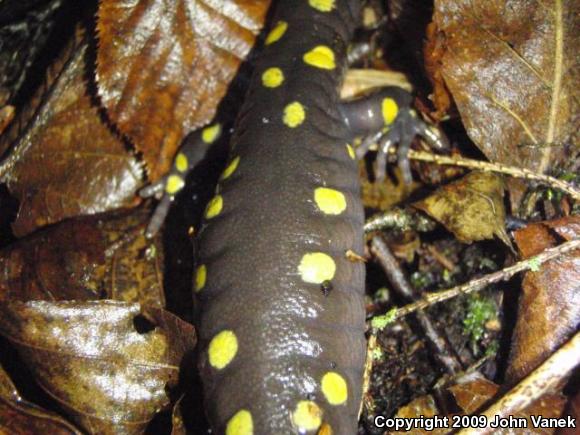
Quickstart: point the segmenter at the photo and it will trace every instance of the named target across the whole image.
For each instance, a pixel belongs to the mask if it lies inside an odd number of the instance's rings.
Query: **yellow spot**
[[[175,161],[175,165],[176,169],[180,172],[184,172],[187,170],[188,164],[188,160],[185,154],[181,153],[179,153],[176,158]]]
[[[205,286],[207,278],[207,269],[206,265],[201,265],[197,268],[196,272],[195,281],[195,291],[199,291]]]
[[[334,9],[335,5],[335,0],[309,0],[309,2],[310,6],[322,12],[329,12]]]
[[[396,118],[398,113],[398,106],[394,99],[390,98],[384,98],[382,102],[382,112],[384,120],[387,125],[391,124]]]
[[[321,388],[324,395],[328,401],[332,405],[340,405],[345,403],[348,397],[348,390],[346,382],[342,376],[335,372],[327,372],[322,378],[321,384]]]
[[[236,336],[232,330],[224,330],[214,336],[209,345],[208,354],[210,365],[217,369],[222,369],[228,365],[236,355],[238,348],[238,341]]]
[[[303,256],[298,269],[303,281],[310,283],[320,284],[326,280],[332,280],[336,270],[336,265],[333,259],[329,255],[319,252],[314,253],[310,253]]]
[[[202,141],[208,144],[214,143],[213,142],[220,136],[221,132],[221,125],[219,124],[215,124],[212,126],[207,127],[202,130]]]
[[[304,107],[301,103],[297,102],[292,102],[285,107],[284,111],[283,120],[284,124],[291,128],[294,128],[302,124],[305,119],[305,111]]]
[[[327,423],[323,423],[318,432],[317,431],[317,435],[333,435],[333,431],[331,426]]]
[[[253,435],[253,420],[250,412],[244,409],[239,411],[228,421],[226,429],[226,435]]]
[[[279,86],[283,83],[284,79],[284,75],[281,69],[276,67],[271,67],[266,70],[262,75],[262,80],[263,86],[270,88],[274,88]]]
[[[172,195],[176,193],[181,190],[184,186],[184,180],[178,175],[170,175],[167,180],[165,188],[166,192],[170,195]]]
[[[319,68],[324,69],[331,70],[335,68],[335,57],[333,51],[329,47],[320,45],[316,47],[304,54],[303,59],[306,64]]]
[[[221,195],[217,195],[211,199],[208,204],[205,211],[205,217],[206,219],[210,219],[216,217],[222,211],[223,205],[223,199]]]
[[[298,428],[299,431],[309,431],[318,429],[320,427],[322,420],[322,411],[316,403],[312,401],[300,401],[297,405],[292,415],[293,424]]]
[[[283,21],[279,21],[266,37],[265,44],[269,45],[277,41],[283,36],[287,29],[288,25],[287,23]]]
[[[347,151],[350,158],[354,160],[356,157],[355,152],[353,148],[350,144],[346,144]]]
[[[223,172],[220,178],[222,180],[224,180],[231,176],[237,168],[240,160],[240,159],[239,155],[232,160]]]
[[[314,194],[314,198],[316,203],[320,210],[324,213],[333,215],[337,215],[343,212],[346,208],[346,199],[343,193],[337,190],[323,187],[315,188]]]

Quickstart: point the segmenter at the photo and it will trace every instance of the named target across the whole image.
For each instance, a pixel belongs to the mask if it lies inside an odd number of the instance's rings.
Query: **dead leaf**
[[[459,383],[450,387],[449,390],[453,395],[459,407],[467,414],[471,414],[477,411],[497,393],[500,387],[496,384],[478,375],[476,379],[472,379],[466,382]]]
[[[399,72],[394,71],[370,69],[361,69],[349,68],[346,73],[340,93],[341,99],[348,99],[363,95],[371,90],[382,87],[391,86],[398,86],[410,92],[412,91],[412,86],[405,75]]]
[[[461,241],[467,243],[487,239],[491,239],[496,236],[511,247],[510,241],[505,229],[505,211],[503,203],[503,183],[502,178],[492,173],[480,172],[471,172],[459,180],[442,187],[424,200],[414,203],[413,206],[427,213],[441,223]]]
[[[87,69],[86,58],[87,41],[79,34],[73,47],[65,51],[66,61],[60,60],[55,70],[48,73],[55,78],[49,81],[46,89],[41,89],[36,100],[37,106],[26,109],[19,122],[13,122],[0,141],[0,152],[10,148],[10,154],[0,163],[0,181],[7,183],[10,192],[20,200],[20,208],[13,228],[17,237],[31,232],[37,228],[73,216],[91,214],[136,204],[137,199],[135,193],[142,183],[143,176],[141,166],[119,137],[106,125],[89,92],[86,80]]]
[[[427,27],[426,32],[426,41],[423,49],[425,61],[425,68],[432,85],[433,89],[431,98],[436,109],[436,113],[430,114],[437,120],[441,120],[447,113],[451,107],[451,96],[443,78],[441,65],[443,57],[445,53],[445,40],[442,34],[438,30],[435,23],[431,22]]]
[[[410,419],[422,416],[427,418],[435,416],[443,417],[440,413],[434,399],[431,395],[426,395],[415,399],[407,405],[400,408],[396,414],[396,418],[405,419]],[[431,430],[420,428],[413,428],[411,433],[418,435],[443,435],[449,432],[449,428],[435,428]],[[402,431],[388,431],[387,434],[408,434],[407,429]]]
[[[577,30],[580,6],[578,2],[556,0],[552,2],[519,0],[496,0],[483,2],[470,0],[436,0],[435,5],[434,21],[445,39],[445,53],[441,60],[442,73],[446,83],[454,98],[469,136],[490,160],[543,172],[550,171],[565,155],[565,145],[578,146],[578,95],[579,69],[573,66],[580,47],[580,34]]]
[[[512,340],[512,347],[506,377],[509,383],[515,383],[544,361],[575,332],[580,321],[580,251],[574,251],[542,264],[537,271],[526,272],[522,285],[523,294],[519,298],[518,317]],[[531,224],[515,233],[514,237],[523,257],[528,258],[560,243],[559,238],[570,240],[580,238],[580,216],[570,216],[556,220]]]
[[[62,405],[86,431],[103,434],[124,433],[140,433],[158,411],[170,405],[169,391],[177,384],[180,365],[185,354],[192,350],[196,341],[194,327],[163,310],[115,301],[77,302],[54,302],[34,301],[25,303],[16,302],[0,305],[0,333],[12,341],[41,386]]]
[[[45,410],[23,399],[5,371],[0,366],[0,434],[20,435],[45,433],[53,435],[81,435],[81,432],[61,417],[54,413]]]
[[[449,420],[449,428],[437,428],[433,430],[419,429],[413,429],[409,432],[405,431],[387,432],[391,434],[402,434],[409,433],[420,435],[442,435],[452,433],[452,426],[454,418],[458,419],[463,415],[472,415],[476,418],[481,409],[492,402],[500,387],[496,384],[478,375],[448,388],[455,400],[455,405],[459,407],[462,413],[446,415]],[[557,394],[548,394],[535,401],[522,412],[514,414],[515,418],[525,418],[529,421],[525,433],[531,435],[548,435],[554,433],[554,429],[535,428],[530,420],[531,415],[540,415],[546,418],[555,418],[560,416],[566,402],[564,396]],[[408,419],[433,416],[444,417],[431,395],[425,395],[415,399],[398,411],[396,417]],[[521,429],[497,429],[492,433],[500,435],[518,435],[524,433]],[[447,408],[453,408],[452,404],[447,404]],[[464,423],[460,427],[465,427]]]
[[[575,419],[577,426],[580,421],[580,392],[577,392],[569,401],[567,405],[564,414],[561,416],[564,417],[569,416]],[[577,427],[570,427],[561,429],[556,433],[559,435],[577,435]]]
[[[143,231],[150,216],[148,210],[115,213],[71,219],[42,230],[0,251],[0,301],[57,300],[92,300],[105,298],[131,302],[139,302],[151,306],[161,307],[165,305],[163,287],[163,252],[160,237],[155,238],[152,242],[145,239]],[[148,249],[156,253],[152,256],[147,256]]]
[[[486,403],[488,404],[493,401],[493,398],[499,390],[498,385],[482,377],[479,377],[473,380],[455,385],[449,388],[456,401],[458,406],[463,410],[465,414],[477,414]],[[519,418],[526,418],[528,422],[525,431],[526,434],[535,435],[547,435],[555,433],[555,429],[535,428],[530,418],[531,415],[537,416],[540,415],[545,418],[557,418],[561,416],[566,400],[564,396],[560,394],[547,394],[535,401],[521,412],[515,413],[512,417]],[[503,435],[518,435],[523,433],[522,429],[513,429],[507,428],[495,430],[493,433]]]
[[[97,78],[99,94],[110,118],[143,154],[151,179],[155,181],[169,169],[174,153],[186,133],[207,123],[213,118],[218,104],[224,95],[241,62],[246,58],[263,23],[269,2],[247,0],[225,1],[144,0],[127,3],[114,0],[100,1],[97,28],[99,42],[97,54]]]

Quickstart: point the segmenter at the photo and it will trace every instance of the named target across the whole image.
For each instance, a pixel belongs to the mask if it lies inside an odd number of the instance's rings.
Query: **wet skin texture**
[[[435,148],[446,149],[446,142],[410,110],[411,95],[399,88],[386,87],[362,99],[340,103],[338,90],[344,75],[347,45],[360,14],[359,0],[279,0],[232,137],[230,157],[213,199],[208,204],[199,237],[200,253],[193,284],[201,306],[199,362],[208,418],[214,431],[228,435],[313,433],[355,435],[362,392],[362,380],[365,356],[364,265],[346,252],[363,255],[363,209],[360,200],[356,157],[362,157],[372,144],[378,141],[377,178],[384,177],[387,152],[397,142],[399,165],[406,180],[412,179],[406,153],[414,136],[420,134]],[[158,182],[141,190],[141,195],[162,197],[146,232],[151,237],[160,229],[174,196],[183,188],[186,173],[196,165],[221,132],[216,124],[191,134],[177,155],[171,172]],[[365,137],[355,153],[350,144],[354,136]]]
[[[208,219],[200,234],[200,267],[205,268],[205,283],[198,292],[201,303],[200,341],[200,365],[210,423],[219,432],[243,433],[250,419],[255,434],[314,433],[332,428],[334,434],[355,434],[360,403],[365,352],[364,265],[345,258],[347,249],[363,255],[363,211],[359,196],[357,165],[346,145],[350,134],[339,110],[338,90],[344,73],[346,48],[359,14],[359,1],[335,1],[333,10],[326,12],[313,8],[307,0],[293,1],[279,1],[272,28],[281,20],[288,24],[279,40],[265,45],[255,71],[232,141],[231,162],[239,158],[235,171],[220,184],[221,209],[217,215]],[[216,355],[235,353],[222,369],[210,360],[211,340],[228,330],[214,347]],[[283,81],[276,86],[265,87],[263,73],[274,66],[283,73]],[[326,50],[318,50],[321,60],[314,55],[313,65],[304,61],[304,54],[318,46],[329,47],[335,59],[330,63]],[[292,112],[284,123],[285,108],[296,101],[304,109]],[[321,283],[326,280],[331,281],[332,291],[326,293]],[[315,190],[322,186],[333,190],[318,190],[319,206],[315,197]],[[274,74],[271,84],[279,83],[279,74]]]

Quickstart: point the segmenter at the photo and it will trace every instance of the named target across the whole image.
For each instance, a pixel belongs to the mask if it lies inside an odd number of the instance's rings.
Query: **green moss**
[[[468,302],[467,313],[463,321],[464,333],[470,336],[472,342],[476,342],[481,339],[485,331],[485,323],[497,316],[497,308],[494,301],[490,298],[481,297],[480,295],[469,296]]]
[[[499,341],[497,340],[493,340],[485,350],[485,355],[491,358],[495,357],[499,349]]]
[[[397,308],[393,308],[383,315],[376,316],[371,319],[371,324],[372,328],[379,331],[383,329],[388,325],[394,321],[397,312]]]
[[[377,361],[382,359],[383,357],[383,353],[382,349],[378,348],[373,349],[371,353],[371,356],[374,361]]]

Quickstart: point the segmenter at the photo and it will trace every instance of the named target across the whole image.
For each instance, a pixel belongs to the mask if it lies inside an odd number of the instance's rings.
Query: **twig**
[[[505,165],[498,163],[487,162],[459,157],[452,157],[430,153],[422,151],[410,150],[408,156],[410,159],[436,163],[440,165],[452,165],[466,167],[470,168],[507,174],[513,177],[536,181],[540,183],[546,184],[563,191],[570,195],[576,201],[580,201],[580,190],[569,183],[550,176],[534,172],[528,169]]]
[[[494,433],[498,429],[488,426],[496,417],[505,418],[520,412],[545,394],[552,391],[564,380],[568,377],[573,370],[580,362],[580,332],[576,334],[572,339],[561,347],[555,353],[504,396],[497,401],[482,414],[487,418],[488,424],[487,428],[470,428],[459,431],[456,435],[470,435]]]
[[[385,272],[393,289],[407,301],[419,300],[421,297],[420,293],[411,286],[393,254],[391,252],[381,235],[377,235],[372,239],[371,246],[371,251]],[[434,356],[445,369],[449,373],[453,375],[463,370],[461,363],[445,337],[435,328],[430,319],[425,312],[420,310],[416,314],[417,320],[424,332],[430,346],[434,352]]]
[[[422,299],[398,309],[391,318],[394,320],[398,319],[418,310],[424,309],[430,306],[457,296],[461,294],[468,294],[482,289],[491,284],[508,279],[517,273],[527,270],[536,270],[538,266],[548,261],[580,247],[580,239],[574,239],[552,248],[547,249],[538,255],[522,261],[504,269],[484,276],[480,278],[450,289],[439,292],[424,293]]]

